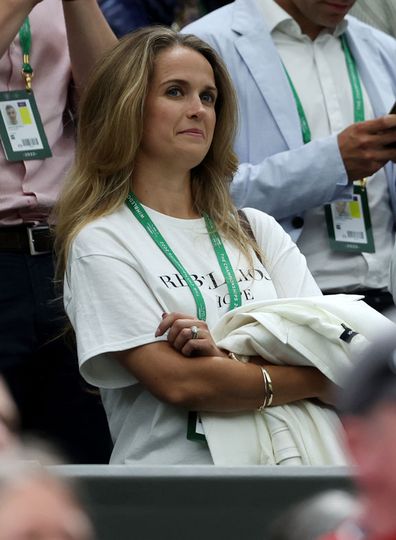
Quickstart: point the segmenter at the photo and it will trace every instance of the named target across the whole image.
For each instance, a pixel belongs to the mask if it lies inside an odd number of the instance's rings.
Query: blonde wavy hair
[[[77,146],[75,162],[55,210],[56,231],[57,279],[63,278],[71,244],[78,233],[85,225],[96,218],[113,212],[124,203],[132,184],[135,158],[141,142],[145,116],[145,103],[154,69],[157,55],[164,50],[175,47],[186,47],[198,52],[206,58],[212,67],[218,92],[216,104],[216,124],[212,144],[203,161],[191,171],[191,185],[195,209],[200,213],[206,212],[213,220],[221,233],[236,244],[252,266],[252,248],[259,253],[257,244],[241,225],[237,212],[231,200],[229,186],[238,164],[233,145],[237,123],[237,104],[235,92],[226,68],[219,56],[207,43],[192,35],[184,35],[164,27],[149,27],[135,32],[124,38],[100,60],[94,69],[81,98],[78,123]]]

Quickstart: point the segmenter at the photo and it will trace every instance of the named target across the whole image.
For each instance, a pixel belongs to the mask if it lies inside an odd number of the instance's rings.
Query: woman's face
[[[69,494],[57,480],[37,478],[16,479],[14,483],[3,489],[0,507],[0,540],[93,540],[91,525],[86,516]]]
[[[217,94],[213,70],[209,62],[199,53],[189,48],[178,46],[166,50],[157,55],[154,71],[145,105],[145,121],[140,153],[141,157],[159,161],[164,165],[174,169],[176,165],[189,171],[203,160],[209,149],[212,141],[216,120],[215,105]]]

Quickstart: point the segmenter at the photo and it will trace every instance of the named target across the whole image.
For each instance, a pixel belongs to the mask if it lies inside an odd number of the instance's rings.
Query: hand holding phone
[[[354,123],[338,134],[338,144],[341,156],[350,182],[370,176],[376,172],[389,161],[396,163],[396,106],[394,106],[388,115],[361,122]]]

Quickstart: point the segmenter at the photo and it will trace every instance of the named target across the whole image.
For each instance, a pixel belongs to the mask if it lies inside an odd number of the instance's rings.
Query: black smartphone
[[[390,110],[388,114],[396,114],[396,101]],[[396,149],[396,143],[393,143],[388,145],[386,146],[393,149]]]

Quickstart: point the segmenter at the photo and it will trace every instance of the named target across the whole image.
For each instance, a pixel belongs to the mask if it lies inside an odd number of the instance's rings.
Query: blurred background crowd
[[[155,24],[163,24],[177,28],[181,28],[206,14],[230,2],[225,0],[98,0],[102,10],[117,36],[121,36],[140,27]],[[358,0],[351,10],[351,14],[385,32],[396,37],[396,11],[393,0]]]
[[[188,0],[184,1],[178,0],[101,0],[100,3],[102,10],[117,36],[121,36],[138,28],[145,26],[156,24],[160,24],[179,28],[187,24],[211,11],[229,3],[225,0]]]

